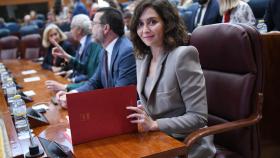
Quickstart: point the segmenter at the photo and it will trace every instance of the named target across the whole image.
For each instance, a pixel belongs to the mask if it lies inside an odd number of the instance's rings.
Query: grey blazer
[[[153,119],[157,121],[160,130],[176,138],[182,139],[190,133],[197,129],[205,127],[207,123],[207,101],[206,96],[205,81],[201,67],[197,50],[191,46],[180,46],[172,51],[162,55],[160,61],[157,66],[157,70],[152,82],[150,92],[147,96],[144,93],[144,88],[152,55],[147,55],[141,60],[137,59],[137,91],[148,115],[150,115]],[[212,141],[212,136],[208,137],[204,137],[193,146],[189,155],[192,158],[207,158],[213,157],[216,151]]]

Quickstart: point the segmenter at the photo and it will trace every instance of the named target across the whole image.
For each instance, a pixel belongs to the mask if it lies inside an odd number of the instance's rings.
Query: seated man
[[[219,12],[219,5],[217,1],[218,0],[198,0],[198,2],[193,3],[191,6],[186,9],[187,12],[191,12],[191,16],[186,20],[188,21],[187,26],[188,31],[191,32],[197,27],[202,25],[206,25],[210,24],[219,23],[222,21],[222,18]]]
[[[80,47],[77,52],[75,57],[73,57],[63,50],[61,46],[58,45],[58,43],[52,40],[51,42],[57,47],[53,49],[53,55],[58,57],[63,58],[73,67],[73,72],[71,80],[74,84],[69,84],[67,85],[61,84],[55,81],[46,81],[46,85],[48,89],[56,91],[63,90],[67,90],[65,89],[71,90],[78,87],[83,84],[83,81],[87,81],[96,71],[98,66],[100,53],[102,49],[100,45],[94,42],[91,37],[91,32],[90,28],[91,24],[91,21],[87,15],[79,14],[74,17],[71,23],[71,31],[75,40],[80,41]],[[56,52],[59,51],[59,53]]]
[[[92,25],[92,35],[96,42],[101,44],[104,49],[100,58],[100,62],[96,72],[85,84],[80,87],[69,92],[70,93],[90,91],[91,90],[104,88],[125,86],[127,85],[136,84],[136,71],[135,58],[133,54],[133,47],[131,42],[128,38],[124,36],[124,25],[122,15],[120,11],[110,7],[105,8],[100,8],[96,13],[93,20]],[[66,96],[67,92],[63,91],[59,91],[56,96],[59,103],[65,108],[67,108],[66,101]],[[58,51],[57,54],[61,53],[61,51]]]
[[[267,26],[267,30],[268,32],[273,31],[280,31],[280,20],[279,22],[280,16],[280,1],[278,0],[270,0],[267,7],[265,15],[265,22]]]

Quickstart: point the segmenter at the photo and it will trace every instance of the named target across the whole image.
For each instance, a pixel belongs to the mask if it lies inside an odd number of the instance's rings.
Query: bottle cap
[[[21,96],[19,95],[14,95],[14,97],[12,98],[17,99],[21,99]]]

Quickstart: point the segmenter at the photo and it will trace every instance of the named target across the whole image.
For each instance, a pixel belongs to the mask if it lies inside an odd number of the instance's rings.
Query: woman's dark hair
[[[168,0],[141,0],[143,1],[139,2],[134,11],[134,14],[131,21],[131,39],[134,45],[135,53],[136,57],[139,59],[144,58],[142,57],[146,54],[152,53],[150,51],[150,47],[146,46],[140,38],[137,33],[138,23],[139,23],[139,19],[143,12],[146,8],[150,8],[154,9],[163,21],[164,25],[164,29],[163,44],[165,51],[169,51],[181,45],[186,45],[188,40],[188,37],[185,25],[184,24],[180,17],[179,18],[178,10],[172,6],[173,5],[168,2]]]

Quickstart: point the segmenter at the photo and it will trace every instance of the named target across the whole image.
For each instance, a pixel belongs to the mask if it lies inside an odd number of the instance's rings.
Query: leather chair
[[[38,34],[30,34],[32,35],[27,35],[23,37],[22,38],[20,42],[20,46],[21,58],[30,59],[32,59],[39,58],[40,55],[40,51],[42,47],[41,42],[41,36]]]
[[[17,57],[18,46],[19,42],[19,38],[15,36],[11,35],[11,36],[4,37],[0,39],[0,59],[16,59]]]
[[[198,50],[202,67],[206,80],[206,84],[208,107],[208,127],[196,131],[188,136],[185,141],[188,150],[195,141],[204,136],[210,135],[214,135],[214,141],[217,151],[215,158],[258,158],[260,155],[260,144],[259,121],[262,117],[263,87],[263,55],[261,41],[259,32],[254,28],[246,25],[226,24],[216,24],[212,25],[201,26],[193,31],[189,44],[195,46]]]

